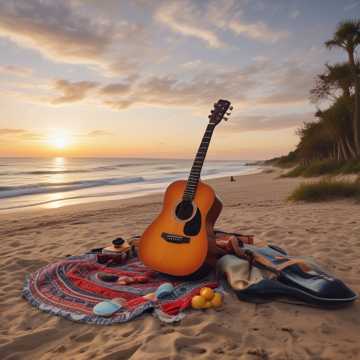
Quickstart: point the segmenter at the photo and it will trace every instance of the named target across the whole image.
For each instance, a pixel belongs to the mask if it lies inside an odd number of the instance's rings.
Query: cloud
[[[27,131],[23,129],[11,128],[0,128],[0,134],[1,136],[6,135],[15,135],[22,134],[26,132]]]
[[[291,11],[289,15],[289,16],[291,19],[295,19],[299,17],[301,13],[298,9],[294,9],[296,10]]]
[[[159,7],[155,14],[155,19],[161,23],[167,26],[175,32],[183,35],[197,38],[207,43],[209,47],[217,48],[221,47],[223,44],[215,33],[207,27],[201,24],[200,20],[204,15],[201,11],[195,4],[188,1],[175,1],[171,2],[168,2],[164,5]]]
[[[232,118],[227,127],[222,128],[222,131],[229,132],[236,132],[259,131],[269,131],[297,127],[303,123],[304,121],[308,121],[314,117],[313,113],[303,113],[299,114],[292,113],[288,114],[276,115],[271,116],[267,115],[240,115],[236,118]]]
[[[268,87],[266,95],[259,96],[257,100],[258,101],[263,104],[291,104],[308,101],[310,89],[312,85],[316,74],[318,70],[316,67],[306,66],[297,62],[285,62],[274,68],[272,71],[268,73],[268,78],[263,81]]]
[[[131,84],[129,83],[113,83],[115,84],[110,84],[103,87],[100,91],[101,94],[106,95],[121,95],[126,94],[130,91],[131,87]]]
[[[80,101],[89,98],[94,102],[116,110],[121,110],[133,106],[147,106],[206,108],[220,97],[228,98],[239,107],[254,106],[282,105],[286,106],[295,104],[308,102],[309,91],[317,69],[297,61],[288,61],[280,63],[275,63],[265,58],[254,62],[247,66],[241,68],[237,67],[226,69],[222,67],[206,65],[198,66],[192,77],[189,77],[185,80],[175,75],[151,76],[144,78],[128,78],[123,81],[106,84],[90,81],[73,82],[63,79],[51,83],[49,87],[60,94],[51,97],[47,96],[37,97],[37,101],[58,105]],[[30,101],[35,101],[34,96],[26,93],[21,96],[28,97]]]
[[[108,132],[103,130],[94,130],[90,132],[86,135],[90,137],[107,136],[112,134]]]
[[[155,19],[161,23],[166,25],[172,30],[183,35],[193,37],[203,41],[210,47],[217,48],[227,45],[220,38],[218,34],[219,30],[227,30],[237,35],[241,35],[251,39],[266,42],[274,43],[289,36],[288,31],[282,31],[274,30],[264,23],[260,21],[256,22],[250,22],[243,19],[242,3],[233,0],[213,1],[209,1],[204,4],[197,2],[174,0],[176,1],[169,1],[159,7],[155,13]]]
[[[88,81],[72,82],[65,80],[56,80],[54,86],[56,90],[62,93],[62,95],[57,97],[53,98],[50,102],[55,105],[67,103],[76,102],[85,99],[89,92],[91,90],[97,87],[99,83]]]
[[[13,65],[0,65],[0,73],[5,74],[9,74],[11,75],[24,77],[29,76],[32,74],[32,69],[25,67]]]
[[[104,19],[82,14],[78,8],[72,5],[72,2],[64,1],[34,0],[19,0],[15,1],[0,1],[0,36],[5,37],[22,46],[37,50],[46,57],[54,61],[59,62],[89,64],[94,64],[111,71],[126,71],[133,70],[134,62],[130,62],[126,59],[119,58],[115,61],[108,56],[108,51],[112,43],[124,41],[128,38],[133,39],[141,33],[140,29],[134,29],[134,25],[120,21],[115,24]]]
[[[12,139],[14,138],[26,140],[37,140],[42,138],[42,136],[36,133],[31,132],[25,129],[15,128],[0,128],[0,136],[3,140],[5,138]]]
[[[355,3],[351,3],[345,6],[344,7],[344,11],[350,11],[356,8],[360,3],[360,2],[353,2]]]
[[[245,93],[254,86],[255,82],[251,79],[251,75],[237,71],[226,71],[216,74],[200,74],[187,81],[183,81],[173,76],[153,76],[138,82],[132,86],[131,90],[127,95],[109,100],[105,99],[104,104],[115,109],[123,109],[136,104],[146,104],[152,106],[188,106],[192,107],[205,105],[207,106],[218,99],[220,95],[226,98],[230,98],[234,101],[240,101],[245,100]]]
[[[233,20],[228,23],[228,28],[238,35],[242,35],[251,39],[274,43],[289,36],[289,33],[286,31],[278,31],[270,29],[264,22],[248,23],[243,21],[237,20]]]

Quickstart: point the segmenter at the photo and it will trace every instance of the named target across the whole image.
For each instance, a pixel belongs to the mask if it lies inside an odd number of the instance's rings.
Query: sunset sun
[[[65,149],[69,146],[71,141],[69,136],[66,134],[62,133],[58,133],[50,136],[48,141],[51,146],[59,150]]]

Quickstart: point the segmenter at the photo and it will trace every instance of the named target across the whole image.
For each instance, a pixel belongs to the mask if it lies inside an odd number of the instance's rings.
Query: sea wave
[[[51,169],[47,170],[38,170],[24,171],[0,172],[0,176],[19,175],[47,175],[70,174],[74,174],[89,173],[107,171],[112,171],[120,168],[135,167],[147,165],[152,165],[145,163],[119,163],[121,164],[116,164],[99,166],[86,169],[79,169],[81,168],[76,169],[54,170]],[[5,166],[7,165],[2,165]]]
[[[143,182],[145,181],[143,177],[127,177],[123,178],[112,178],[92,180],[86,180],[66,182],[55,183],[43,182],[45,183],[30,184],[19,186],[4,186],[0,187],[0,198],[5,198],[37,194],[42,194],[60,192],[65,192],[95,187],[114,185],[119,185]]]

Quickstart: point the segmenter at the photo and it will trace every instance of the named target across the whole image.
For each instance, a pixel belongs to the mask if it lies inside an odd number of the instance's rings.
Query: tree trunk
[[[347,161],[349,158],[344,145],[343,139],[340,139],[339,141],[340,149],[342,154],[343,160]]]
[[[359,78],[357,74],[356,66],[354,56],[354,51],[348,51],[349,61],[353,76],[354,80],[355,87],[354,102],[353,127],[354,135],[354,140],[355,150],[357,155],[360,159],[360,139],[359,135],[360,119],[360,105],[359,82]]]
[[[356,153],[351,144],[348,138],[346,136],[344,139],[344,142],[352,158],[356,158]]]
[[[340,152],[340,148],[339,143],[335,144],[337,145],[337,160],[340,161],[340,156],[341,156]]]

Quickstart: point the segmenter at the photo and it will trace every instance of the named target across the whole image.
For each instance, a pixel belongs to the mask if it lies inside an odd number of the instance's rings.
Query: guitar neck
[[[196,191],[200,178],[202,168],[207,152],[211,139],[215,126],[213,123],[209,123],[204,134],[193,163],[187,183],[186,188],[183,195],[183,199],[186,200],[192,201],[196,193]]]

